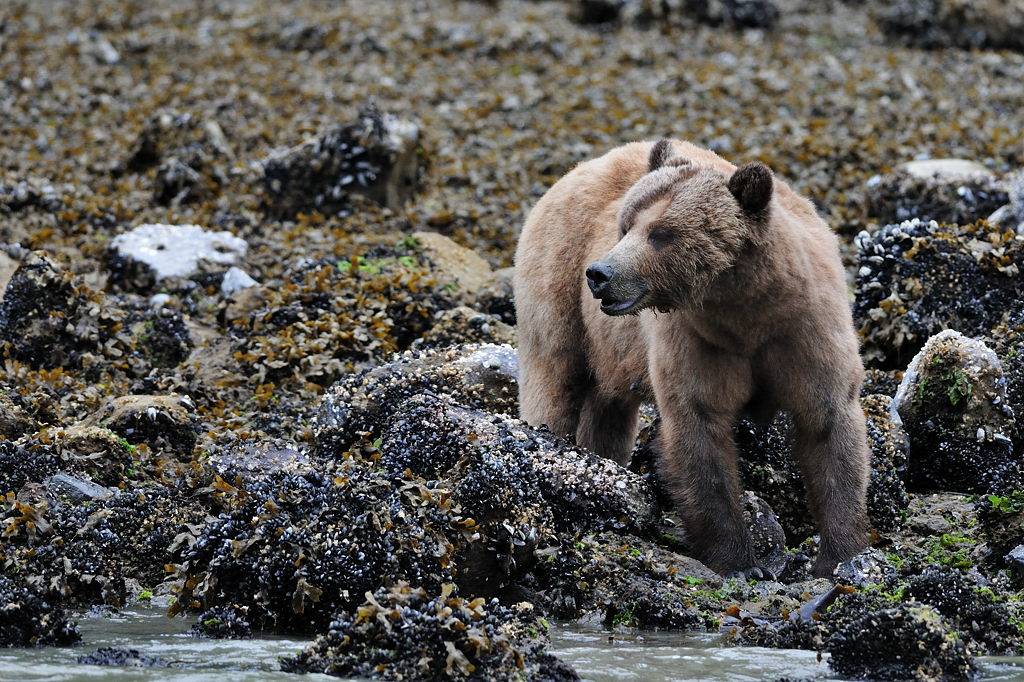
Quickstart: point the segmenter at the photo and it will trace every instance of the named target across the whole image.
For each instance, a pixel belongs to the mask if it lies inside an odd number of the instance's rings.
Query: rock
[[[439,312],[436,316],[436,322],[425,335],[413,342],[413,348],[426,349],[462,345],[471,343],[502,344],[515,345],[515,329],[505,323],[497,316],[478,312],[465,306],[460,306],[451,310]]]
[[[40,483],[49,476],[58,472],[62,465],[59,457],[51,448],[41,447],[27,447],[8,440],[0,439],[0,494],[19,491],[28,483]]]
[[[419,352],[411,351],[395,357],[391,362],[361,374],[347,377],[333,386],[322,398],[314,428],[317,448],[327,453],[340,453],[357,441],[362,433],[380,430],[398,405],[406,399],[423,391],[449,396],[467,406],[501,413],[516,414],[518,400],[517,357],[514,349],[508,346],[482,345],[460,347]]]
[[[93,30],[85,31],[75,29],[67,34],[67,44],[76,47],[81,56],[90,58],[103,65],[114,65],[121,61],[121,55],[108,40],[98,31]]]
[[[25,435],[35,433],[40,425],[21,406],[12,401],[9,396],[0,393],[0,437],[11,441],[16,440]]]
[[[195,406],[187,396],[130,395],[116,398],[106,404],[103,409],[83,421],[81,426],[102,426],[125,438],[131,444],[145,443],[155,450],[164,449],[181,456],[189,456],[195,445],[199,429],[195,414]]]
[[[947,330],[931,338],[910,363],[891,406],[891,412],[902,420],[912,445],[908,473],[908,484],[911,489],[936,489],[974,493],[993,492],[1021,486],[1021,460],[1014,455],[1010,436],[1015,416],[1006,401],[1006,383],[998,357],[982,341],[968,338],[956,331]]]
[[[743,511],[745,520],[751,532],[754,554],[758,566],[774,577],[782,574],[788,562],[786,551],[786,535],[771,507],[753,493],[746,491],[743,497]]]
[[[86,480],[65,474],[56,474],[45,480],[45,486],[50,494],[58,497],[65,496],[76,502],[107,499],[113,495],[111,490]]]
[[[270,156],[262,162],[265,207],[269,213],[279,218],[290,218],[301,212],[317,211],[326,215],[345,211],[348,207],[347,194],[354,192],[366,195],[381,205],[397,210],[408,200],[416,187],[420,170],[419,148],[421,132],[416,124],[383,114],[372,104],[363,107],[354,123],[329,129],[315,139]]]
[[[896,570],[884,553],[875,548],[867,548],[851,559],[839,565],[834,572],[835,580],[840,584],[863,588],[872,585],[879,585],[888,583],[896,578]]]
[[[910,444],[902,423],[891,407],[893,399],[888,396],[872,395],[860,399],[865,412],[868,437],[871,445],[871,472],[868,490],[868,514],[874,528],[882,532],[892,532],[901,528],[904,522],[909,500],[904,480],[907,470]]]
[[[576,0],[569,15],[575,22],[586,25],[606,25],[618,22],[633,23],[645,26],[656,22],[673,24],[698,22],[714,26],[727,25],[736,28],[772,28],[776,23],[780,14],[777,4],[771,0],[684,0],[680,2],[657,2],[649,0]]]
[[[529,565],[534,547],[551,541],[559,532],[589,528],[641,532],[653,525],[656,509],[652,490],[642,478],[608,460],[571,447],[516,420],[465,408],[447,400],[423,392],[409,399],[390,414],[380,436],[381,465],[396,478],[408,470],[416,477],[440,481],[451,490],[451,499],[472,522],[473,541],[456,549],[457,581],[461,588],[478,595],[495,594]],[[766,545],[772,531],[766,531]]]
[[[8,284],[20,265],[19,261],[13,258],[0,249],[0,302],[2,302],[4,294]]]
[[[86,665],[128,667],[163,668],[179,667],[174,664],[160,657],[153,657],[141,654],[139,650],[107,647],[103,647],[88,655],[82,655],[77,658],[78,664]]]
[[[163,110],[156,113],[147,120],[131,151],[119,170],[140,174],[156,167],[153,192],[154,200],[160,204],[178,204],[208,198],[226,182],[233,154],[222,129],[215,119],[173,110]]]
[[[73,644],[81,640],[81,636],[75,623],[70,620],[62,604],[53,601],[36,592],[33,588],[17,583],[14,578],[4,575],[0,575],[0,626],[0,647],[55,646],[65,646]]]
[[[146,290],[163,281],[172,279],[181,280],[198,277],[204,274],[221,273],[242,260],[248,248],[246,242],[226,231],[210,232],[196,225],[144,224],[116,237],[111,241],[107,256],[112,280],[128,288]]]
[[[191,630],[192,634],[197,637],[221,639],[251,639],[253,635],[251,624],[246,618],[246,609],[229,606],[219,606],[207,610],[200,614]]]
[[[483,312],[500,317],[505,323],[514,326],[516,322],[513,285],[514,269],[510,267],[494,271],[492,282],[481,291],[476,298],[476,307]]]
[[[321,673],[348,678],[384,677],[390,679],[530,679],[568,681],[580,679],[572,668],[545,651],[544,627],[526,602],[508,608],[497,601],[473,600],[461,597],[453,585],[444,585],[438,593],[399,584],[366,595],[366,601],[356,609],[340,614],[327,631],[297,656],[282,660],[282,670],[295,673]]]
[[[189,329],[180,312],[167,308],[161,308],[149,311],[132,325],[135,349],[145,358],[147,367],[175,367],[189,357],[194,345]]]
[[[154,188],[154,199],[158,204],[169,205],[177,205],[199,200],[205,197],[206,191],[202,174],[173,156],[163,161],[157,169]]]
[[[1009,203],[998,209],[989,216],[987,221],[1000,228],[1013,230],[1019,235],[1024,234],[1024,171],[1019,171],[1007,178]]]
[[[1018,490],[1004,495],[988,495],[982,498],[978,507],[978,517],[981,536],[990,551],[995,564],[1005,563],[1009,566],[1014,567],[1019,556],[1018,547],[1024,539],[1024,491]]]
[[[897,223],[917,218],[923,221],[934,220],[941,223],[968,224],[986,217],[1008,201],[1007,187],[980,163],[959,159],[935,159],[908,162],[900,165],[892,173],[871,178],[868,182],[866,196],[868,213],[882,224]]]
[[[684,5],[686,12],[694,15],[699,21],[713,25],[725,24],[738,28],[760,28],[769,29],[773,27],[779,19],[780,14],[777,4],[771,0],[685,0]]]
[[[934,609],[923,605],[899,604],[894,607],[870,613],[853,621],[834,632],[828,641],[829,665],[838,674],[851,677],[890,680],[969,680],[975,673],[974,661],[963,642]]]
[[[1021,310],[1019,272],[1024,260],[1024,240],[981,223],[960,227],[914,220],[895,225],[888,225],[872,235],[864,231],[856,238],[859,270],[855,290],[854,316],[862,337],[864,355],[869,364],[890,368],[903,367],[931,335],[952,327],[969,336],[986,335],[1010,313]]]
[[[81,290],[75,277],[44,253],[37,251],[27,255],[8,283],[0,308],[0,340],[8,344],[10,356],[34,366],[55,367],[75,364],[79,359],[82,346],[70,325],[77,319],[79,308],[88,304],[90,296]]]
[[[494,276],[488,263],[475,252],[460,245],[443,235],[433,232],[417,232],[412,235],[416,242],[416,249],[425,256],[432,266],[432,270],[442,281],[449,282],[454,288],[453,297],[472,307],[481,293],[494,283]]]
[[[896,2],[882,3],[875,13],[882,30],[889,36],[899,38],[916,47],[934,48],[957,47],[968,49],[979,48],[1024,50],[1024,4],[1019,0],[974,0],[970,2],[955,0],[897,0]]]
[[[586,25],[605,24],[614,22],[619,20],[621,14],[628,4],[628,0],[575,0],[570,13],[572,20],[578,23]]]
[[[222,280],[220,289],[223,296],[230,297],[242,290],[249,288],[258,286],[258,282],[255,280],[243,270],[233,265],[226,271]]]
[[[65,186],[59,188],[47,180],[35,177],[30,177],[16,182],[0,182],[0,214],[8,214],[29,209],[39,209],[46,212],[56,212],[63,208],[62,192],[69,188]]]
[[[1004,560],[1017,577],[1018,580],[1024,576],[1024,544],[1015,547],[1005,555]]]

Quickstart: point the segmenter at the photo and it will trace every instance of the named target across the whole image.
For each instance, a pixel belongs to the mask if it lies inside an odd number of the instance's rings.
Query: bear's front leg
[[[733,438],[733,426],[742,408],[750,398],[752,382],[747,360],[705,346],[692,336],[680,341],[677,336],[674,353],[651,354],[652,379],[661,419],[659,473],[686,524],[687,534],[696,557],[715,570],[725,574],[737,571],[746,572],[757,567],[750,534],[741,509],[741,488],[737,465],[737,451]]]

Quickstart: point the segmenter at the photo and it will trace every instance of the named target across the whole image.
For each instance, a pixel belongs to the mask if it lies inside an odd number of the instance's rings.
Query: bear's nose
[[[592,264],[586,269],[585,273],[588,285],[594,297],[600,298],[607,288],[609,282],[614,274],[612,268],[604,262],[599,261]]]

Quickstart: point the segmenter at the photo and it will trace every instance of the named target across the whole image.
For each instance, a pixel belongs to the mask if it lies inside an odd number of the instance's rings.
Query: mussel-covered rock
[[[162,449],[182,455],[190,455],[196,443],[199,428],[195,413],[195,405],[188,396],[129,395],[113,399],[82,423],[83,427],[98,426],[108,429],[132,444],[146,443],[153,449]]]
[[[1015,416],[1006,399],[1006,383],[998,356],[981,341],[968,338],[955,331],[947,330],[931,338],[909,366],[890,409],[902,420],[910,440],[911,454],[908,470],[908,482],[912,488],[936,489],[966,492],[996,492],[1021,487],[1021,459],[1015,454],[1011,436]]]
[[[933,220],[940,223],[969,224],[985,218],[1008,202],[1007,186],[981,164],[959,159],[935,159],[909,162],[898,166],[892,173],[871,178],[867,184],[867,212],[881,224],[897,223],[917,218],[923,221]]]
[[[78,642],[81,638],[76,624],[70,620],[62,604],[11,578],[4,575],[0,577],[0,647],[44,646],[48,645],[65,646]]]
[[[863,232],[856,238],[859,270],[857,275],[854,314],[863,341],[865,360],[874,365],[902,368],[932,335],[950,327],[970,336],[986,335],[1003,320],[1005,315],[1021,309],[1019,268],[1024,260],[1024,239],[1011,231],[994,228],[983,222],[965,226],[943,225],[915,220],[886,226],[873,234]]]
[[[220,639],[248,639],[253,637],[252,627],[247,618],[247,608],[230,605],[223,605],[214,607],[201,612],[191,630],[193,636]]]
[[[446,584],[433,591],[399,583],[390,588],[366,593],[365,600],[358,607],[339,613],[327,632],[297,656],[283,661],[282,669],[289,672],[324,673],[344,678],[405,679],[533,680],[566,682],[579,679],[573,669],[545,651],[544,625],[533,613],[529,603],[508,607],[495,600],[471,599],[460,596],[454,585]]]
[[[1024,50],[1024,4],[1018,0],[973,0],[967,3],[956,0],[898,0],[880,4],[876,15],[883,31],[890,36],[899,37],[909,44],[917,47],[936,48],[957,47],[966,49],[981,48]]]

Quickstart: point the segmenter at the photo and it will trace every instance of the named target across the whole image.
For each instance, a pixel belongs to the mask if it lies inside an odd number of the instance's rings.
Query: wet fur
[[[740,508],[740,487],[732,429],[741,411],[755,401],[762,414],[785,408],[793,415],[796,427],[794,449],[823,541],[814,573],[823,576],[866,545],[866,490],[869,470],[864,418],[858,398],[863,373],[836,238],[808,202],[758,164],[738,169],[713,153],[682,141],[631,143],[576,167],[553,186],[530,212],[516,252],[515,288],[520,354],[520,407],[524,420],[545,425],[608,458],[627,463],[636,437],[639,404],[651,390],[661,414],[661,475],[685,521],[696,555],[718,571],[743,570],[755,565],[750,538]],[[583,272],[589,263],[607,257],[655,287],[640,314],[613,317],[603,313],[585,285]],[[669,236],[659,249],[650,232],[660,229]]]

